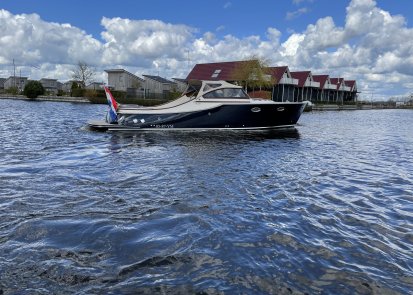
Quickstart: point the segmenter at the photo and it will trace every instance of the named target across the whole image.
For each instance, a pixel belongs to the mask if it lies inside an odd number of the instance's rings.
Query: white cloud
[[[232,2],[227,2],[225,3],[223,8],[226,9],[230,8],[232,6]]]
[[[101,55],[102,48],[100,42],[76,27],[73,27],[67,24],[61,24],[46,22],[40,19],[39,15],[33,14],[14,15],[4,10],[0,10],[0,26],[2,29],[0,33],[0,44],[2,60],[10,61],[14,58],[19,60],[20,63],[41,64],[45,62],[56,63],[73,63],[80,58],[88,59],[90,63],[97,64],[101,61],[97,58]]]
[[[286,17],[287,20],[291,20],[297,18],[302,15],[310,12],[310,10],[308,8],[304,7],[303,8],[299,8],[298,10],[291,12],[287,12]]]
[[[405,19],[399,15],[393,15],[379,8],[374,0],[352,0],[347,8],[346,18],[344,27],[336,26],[332,18],[328,17],[320,19],[314,24],[310,24],[305,31],[299,34],[293,33],[282,45],[284,56],[289,58],[288,66],[293,69],[311,69],[316,73],[325,73],[343,76],[348,79],[357,79],[359,86],[362,85],[369,89],[376,89],[384,93],[398,90],[394,85],[400,83],[400,91],[409,91],[402,85],[408,85],[413,79],[413,43],[405,40],[413,40],[413,29],[407,27]]]
[[[105,29],[102,33],[102,37],[105,41],[102,63],[107,64],[111,64],[116,63],[130,65],[148,65],[154,58],[166,56],[170,58],[182,58],[183,54],[182,49],[186,47],[193,34],[194,29],[184,25],[178,25],[168,24],[158,20],[133,20],[117,18],[103,18],[101,22]]]

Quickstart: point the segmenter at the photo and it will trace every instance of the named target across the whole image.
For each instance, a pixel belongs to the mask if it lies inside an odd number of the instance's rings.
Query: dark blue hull
[[[287,103],[285,104],[265,104],[225,105],[220,106],[216,108],[194,112],[182,113],[154,114],[118,114],[119,118],[119,127],[129,128],[150,129],[179,128],[177,129],[253,129],[286,127],[295,125],[302,114],[305,104],[293,104]]]

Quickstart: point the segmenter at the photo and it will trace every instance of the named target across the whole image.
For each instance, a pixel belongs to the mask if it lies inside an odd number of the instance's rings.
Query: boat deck
[[[119,124],[110,124],[103,120],[92,120],[86,123],[91,128],[95,130],[101,131],[105,131],[117,129],[121,129],[124,127],[117,125]]]

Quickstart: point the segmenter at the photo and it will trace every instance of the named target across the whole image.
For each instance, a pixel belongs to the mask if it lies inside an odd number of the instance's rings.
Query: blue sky
[[[63,6],[62,1],[50,0],[2,0],[0,7],[16,14],[29,13],[37,13],[46,21],[62,23],[69,23],[84,30],[98,39],[102,30],[101,20],[104,16],[109,18],[118,17],[132,19],[157,19],[168,23],[183,24],[198,28],[200,32],[215,31],[219,35],[231,34],[240,37],[264,33],[267,27],[277,27],[284,33],[304,30],[308,24],[313,23],[318,19],[326,16],[333,15],[337,24],[343,24],[345,16],[344,12],[348,1],[314,0],[293,1],[289,0],[227,1],[220,0],[198,1],[166,1],[162,0],[140,1],[132,0],[108,1],[104,0],[98,1],[72,0]],[[409,3],[413,1],[407,0],[397,0],[401,2]],[[395,9],[400,10],[401,5],[396,3]]]
[[[346,1],[316,0],[199,1],[163,1],[159,0],[143,1],[124,0],[116,1],[96,1],[74,0],[65,2],[53,0],[1,0],[0,5],[0,58],[0,77],[8,76],[13,59],[26,76],[33,78],[55,77],[61,80],[70,80],[70,73],[77,61],[83,60],[96,68],[96,80],[105,80],[104,68],[121,67],[137,74],[159,74],[165,78],[184,77],[195,63],[240,60],[253,56],[258,56],[267,59],[271,65],[288,65],[292,71],[310,69],[316,74],[327,74],[358,80],[358,86],[366,93],[374,91],[377,98],[387,98],[393,95],[405,95],[413,92],[413,30],[413,0],[351,0]]]

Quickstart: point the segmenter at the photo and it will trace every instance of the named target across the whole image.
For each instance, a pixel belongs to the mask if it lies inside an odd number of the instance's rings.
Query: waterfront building
[[[86,89],[93,90],[103,90],[104,83],[102,82],[94,82],[90,83],[90,84],[86,86]]]
[[[150,97],[154,96],[154,98],[169,98],[171,92],[175,91],[177,89],[177,85],[176,83],[166,79],[159,76],[147,75],[142,75],[145,79],[144,85],[145,91],[145,97]]]
[[[25,77],[11,76],[5,80],[4,85],[4,89],[9,89],[15,87],[17,88],[19,92],[23,91],[26,84],[29,78]]]
[[[311,71],[299,71],[297,72],[291,72],[291,75],[293,78],[298,80],[298,86],[297,90],[294,94],[294,101],[311,101],[313,94],[314,91],[315,93],[320,86],[319,82],[314,81]]]
[[[143,85],[144,87],[145,80],[123,69],[112,69],[108,70],[104,70],[108,75],[108,86],[112,89],[118,91],[122,91],[127,92],[129,88],[130,89],[143,90]]]
[[[72,87],[75,82],[78,85],[82,85],[82,81],[74,80],[70,80],[62,84],[61,88],[63,91],[63,92],[67,93],[71,93],[72,91]]]
[[[272,100],[277,101],[294,101],[294,94],[298,86],[298,79],[293,78],[289,69],[288,66],[280,66],[276,67],[271,67],[267,68],[268,73],[273,77],[274,85],[272,91]]]
[[[336,85],[336,91],[334,99],[335,102],[339,103],[343,103],[347,93],[351,91],[349,90],[352,89],[348,86],[346,86],[344,78],[332,78],[330,79],[332,84]]]
[[[176,85],[176,91],[181,92],[181,93],[186,90],[186,89],[188,85],[187,81],[185,80],[187,79],[177,78],[172,78],[172,80]]]
[[[342,78],[332,78],[328,75],[313,75],[311,71],[299,71],[291,72],[287,66],[279,66],[275,67],[269,67],[264,69],[271,77],[274,84],[270,90],[272,99],[276,101],[299,101],[308,100],[314,102],[336,102],[353,101],[356,99],[357,89],[355,80],[350,80],[346,81]],[[229,62],[218,62],[212,63],[196,64],[185,80],[224,80],[231,83],[239,83],[237,76],[237,71],[250,61],[233,61]]]
[[[186,79],[187,81],[194,80],[211,80],[213,81],[222,80],[226,81],[230,83],[234,83],[238,82],[236,77],[238,69],[242,68],[248,61],[231,61],[229,62],[220,62],[212,63],[196,64],[188,75]]]
[[[46,93],[54,95],[57,95],[59,89],[59,85],[57,79],[41,78],[39,81],[42,85],[45,90],[45,94]]]
[[[329,75],[313,75],[313,79],[320,84],[319,88],[314,91],[313,94],[311,101],[314,102],[333,102],[335,97],[337,85],[336,84],[332,84]]]
[[[357,84],[355,80],[345,80],[344,82],[346,86],[350,88],[348,92],[346,92],[346,94],[344,98],[344,101],[357,101],[357,95],[358,91],[357,88]]]

